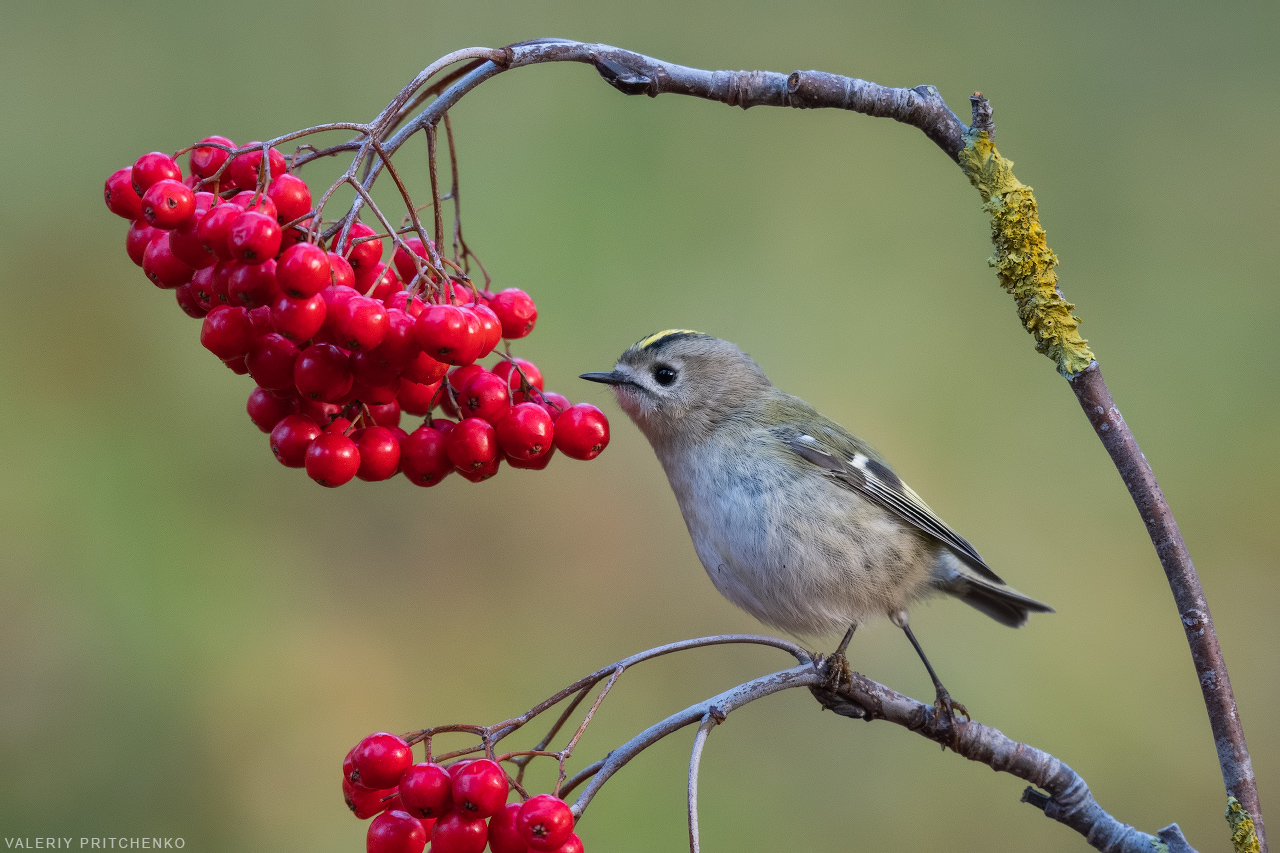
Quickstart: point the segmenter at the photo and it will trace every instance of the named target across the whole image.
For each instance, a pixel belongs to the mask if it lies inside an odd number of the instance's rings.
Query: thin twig
[[[700,853],[697,798],[700,761],[707,738],[711,730],[719,722],[713,711],[719,711],[713,707],[704,717],[695,737],[691,752],[687,783],[687,796],[688,828],[691,853]]]

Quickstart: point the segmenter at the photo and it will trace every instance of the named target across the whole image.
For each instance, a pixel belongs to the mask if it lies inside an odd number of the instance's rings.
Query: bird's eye
[[[676,380],[676,371],[670,367],[664,366],[657,367],[653,374],[656,381],[663,386],[669,386]]]

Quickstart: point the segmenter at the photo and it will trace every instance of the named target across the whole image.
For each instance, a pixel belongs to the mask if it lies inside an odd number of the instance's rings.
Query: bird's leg
[[[852,623],[836,650],[827,661],[828,670],[831,674],[833,683],[837,686],[850,680],[850,670],[845,653],[857,627],[857,623]]]
[[[952,700],[949,693],[939,679],[917,640],[905,620],[905,613],[903,617],[901,626],[926,668],[935,687],[936,697],[934,708],[936,712],[947,716],[949,722],[954,722],[954,716],[957,711],[964,716],[966,720],[971,719],[964,705]]]

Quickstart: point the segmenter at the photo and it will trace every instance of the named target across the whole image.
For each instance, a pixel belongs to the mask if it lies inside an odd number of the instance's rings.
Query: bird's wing
[[[771,430],[791,451],[804,460],[825,471],[830,479],[872,501],[950,548],[980,576],[999,583],[1004,583],[984,562],[973,546],[941,520],[916,493],[899,478],[875,451],[835,423],[820,417],[821,428],[804,431],[791,426],[779,427]]]

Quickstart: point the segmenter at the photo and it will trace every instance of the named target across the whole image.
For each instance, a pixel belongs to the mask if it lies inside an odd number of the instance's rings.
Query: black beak
[[[580,378],[590,381],[611,385],[615,385],[632,384],[629,379],[615,370],[610,372],[597,372],[580,374]]]

